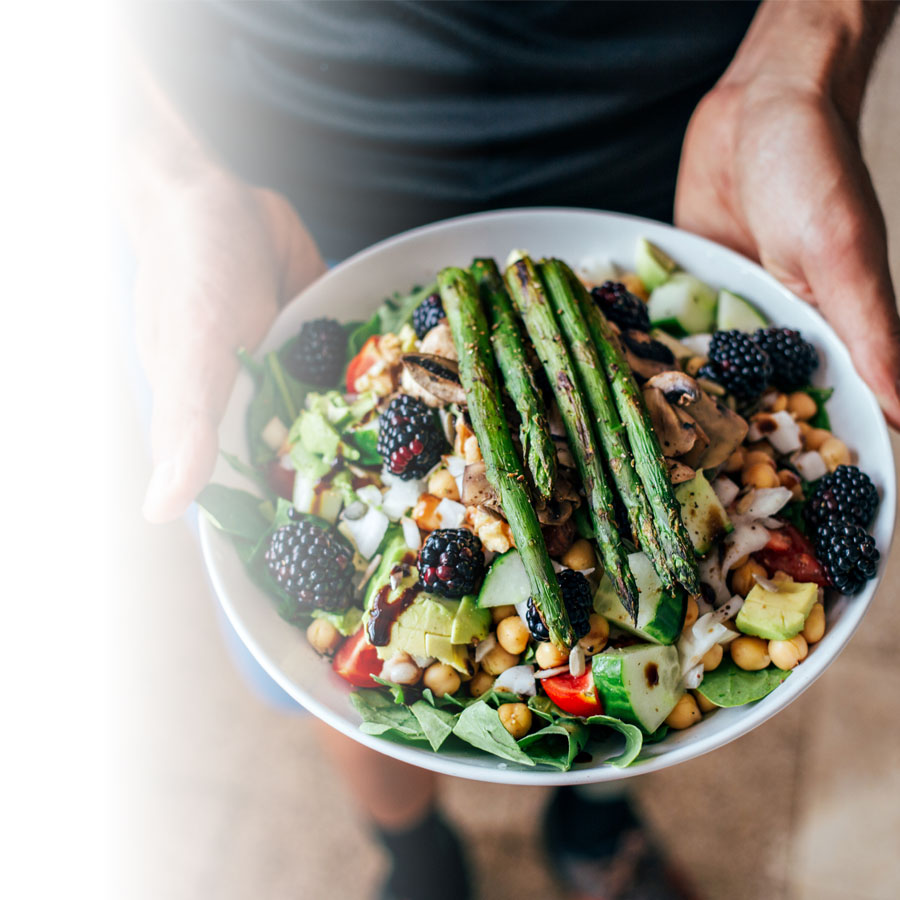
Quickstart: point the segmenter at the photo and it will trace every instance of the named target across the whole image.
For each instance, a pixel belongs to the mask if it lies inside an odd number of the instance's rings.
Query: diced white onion
[[[744,599],[739,595],[733,595],[728,601],[718,607],[712,614],[712,621],[722,623],[733,618],[737,615],[744,603]]]
[[[767,436],[768,440],[779,453],[786,454],[802,448],[802,436],[798,424],[787,410],[782,410],[771,414],[777,425],[776,429]]]
[[[384,513],[393,521],[397,521],[409,510],[414,506],[425,489],[424,481],[418,480],[404,481],[393,476],[391,480],[383,479],[388,486],[388,490],[381,498],[381,507]]]
[[[416,551],[420,549],[421,545],[421,537],[419,529],[415,522],[411,518],[404,516],[400,520],[402,531],[407,547],[411,550]]]
[[[490,633],[487,638],[479,642],[475,647],[474,659],[479,664],[487,654],[497,646],[497,641],[494,633]]]
[[[447,468],[451,475],[455,478],[463,475],[467,464],[464,458],[456,455],[448,455],[445,458]]]
[[[757,519],[776,515],[790,500],[793,494],[787,487],[781,487],[755,489],[749,496],[749,501],[743,510],[744,515],[749,519]]]
[[[723,506],[728,507],[733,502],[740,492],[740,488],[736,483],[726,476],[721,475],[713,481],[712,486],[716,495]]]
[[[382,507],[383,496],[380,489],[375,484],[369,484],[361,487],[356,492],[359,498],[370,507]]]
[[[365,515],[355,520],[342,520],[339,530],[344,534],[350,536],[361,556],[369,560],[378,549],[390,523],[388,517],[381,511],[370,507]]]
[[[410,654],[411,657],[416,664],[420,669],[424,669],[436,661],[434,657],[424,657]]]
[[[569,666],[567,665],[547,669],[543,669],[536,672],[534,677],[537,679],[541,679],[551,677],[569,672]]]
[[[344,509],[343,514],[343,518],[347,520],[355,520],[361,518],[368,511],[368,506],[361,500],[356,500]]]
[[[699,561],[699,572],[701,582],[709,586],[714,590],[716,603],[724,603],[730,595],[722,569],[718,548],[716,546],[710,554]]]
[[[712,335],[708,333],[701,333],[684,336],[678,339],[680,343],[689,349],[697,356],[708,357]]]
[[[807,451],[796,456],[793,461],[795,467],[801,476],[807,481],[815,481],[824,476],[827,472],[827,466],[823,458],[819,452],[815,451]]]
[[[506,691],[522,696],[534,696],[536,692],[535,676],[533,667],[529,665],[518,665],[507,669],[498,676],[494,683],[494,689]]]
[[[584,650],[577,642],[570,651],[569,658],[569,664],[570,674],[575,677],[579,677],[584,674],[586,667],[586,659]]]
[[[554,572],[558,574],[568,568],[557,561],[551,559],[551,563],[554,569]]]
[[[677,646],[681,662],[681,671],[684,676],[696,666],[713,646],[719,643],[725,643],[738,635],[715,619],[717,612],[711,612],[700,616],[691,628],[682,633]]]
[[[735,529],[726,539],[726,552],[722,562],[722,569],[723,575],[728,573],[735,562],[744,556],[762,549],[769,542],[769,531],[757,522],[738,524]]]
[[[686,689],[691,690],[698,688],[702,682],[704,675],[704,664],[700,662],[688,671],[684,677],[684,685]]]
[[[523,622],[527,621],[526,615],[527,617],[528,600],[524,600],[526,601],[521,601],[515,604],[515,608],[518,615],[522,620]]]
[[[436,508],[436,514],[441,524],[441,528],[459,528],[462,524],[464,520],[466,512],[466,507],[460,503],[443,497]]]
[[[778,586],[775,582],[768,578],[754,573],[753,577],[756,583],[767,591],[777,593],[778,591]]]

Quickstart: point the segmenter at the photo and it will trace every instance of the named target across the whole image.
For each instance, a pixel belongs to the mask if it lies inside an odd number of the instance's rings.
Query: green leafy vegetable
[[[770,665],[768,668],[756,671],[747,671],[739,668],[729,657],[714,670],[706,673],[698,689],[705,698],[719,707],[731,707],[740,706],[763,698],[782,683],[791,673]]]
[[[575,719],[566,719],[547,726],[520,739],[519,746],[527,751],[529,756],[535,763],[549,765],[564,771],[568,771],[579,752],[583,750],[589,737],[589,728]]]
[[[433,750],[437,751],[453,731],[457,719],[456,715],[443,709],[436,707],[424,699],[417,701],[411,705],[410,710],[420,725],[421,729]]]
[[[615,757],[607,759],[605,762],[617,768],[624,768],[631,764],[639,754],[643,745],[644,735],[640,728],[613,717],[602,715],[598,715],[587,718],[587,723],[591,725],[600,725],[620,732],[625,737],[625,747],[621,754]]]
[[[366,322],[351,324],[348,328],[348,361],[358,353],[369,337],[390,332],[397,333],[402,326],[411,321],[413,312],[427,296],[437,290],[436,284],[432,283],[424,287],[416,287],[407,295],[396,294],[386,299],[372,317]]]
[[[366,733],[375,735],[386,736],[406,742],[427,740],[419,722],[407,707],[395,704],[377,690],[360,689],[350,694],[351,702],[363,720],[360,729]]]
[[[208,484],[197,497],[196,501],[216,528],[234,538],[255,544],[266,534],[270,526],[270,519],[266,517],[261,509],[263,502],[260,498],[246,491],[217,484]]]
[[[500,720],[497,710],[481,699],[461,711],[452,733],[462,740],[484,751],[522,765],[532,766],[536,763],[521,749],[515,740],[506,730]]]
[[[363,611],[357,607],[352,607],[342,612],[337,612],[321,609],[317,609],[312,612],[312,617],[316,619],[320,618],[329,622],[343,636],[349,636],[355,633],[361,625],[362,621]]]

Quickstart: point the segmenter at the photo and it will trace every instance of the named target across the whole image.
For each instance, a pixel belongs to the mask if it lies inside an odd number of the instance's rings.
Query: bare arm
[[[900,428],[900,324],[889,270],[884,219],[859,148],[858,123],[865,86],[880,43],[889,28],[898,5],[892,2],[768,0],[761,7],[730,68],[694,112],[684,143],[676,199],[676,223],[723,242],[758,260],[798,295],[819,307],[850,348],[856,366],[875,391],[890,422]]]
[[[120,197],[123,214],[137,258],[135,294],[139,350],[153,393],[152,436],[154,467],[143,510],[151,521],[167,521],[180,515],[209,478],[217,453],[217,428],[237,372],[236,349],[258,345],[280,307],[322,272],[325,266],[313,241],[285,197],[237,180],[202,144],[135,56],[128,65],[126,94],[121,105],[121,138]]]

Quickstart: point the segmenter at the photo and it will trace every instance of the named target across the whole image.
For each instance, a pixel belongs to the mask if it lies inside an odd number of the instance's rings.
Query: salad
[[[832,433],[826,406],[831,390],[811,386],[819,352],[795,330],[770,324],[748,299],[703,283],[643,239],[632,272],[511,253],[503,271],[492,258],[437,273],[435,283],[386,299],[368,321],[345,324],[326,318],[306,322],[296,337],[258,361],[240,354],[257,385],[246,419],[249,462],[224,454],[231,465],[255,484],[254,492],[210,484],[197,499],[213,524],[231,537],[248,571],[334,672],[353,687],[350,697],[366,733],[425,748],[474,748],[522,765],[568,769],[591,758],[626,767],[647,743],[691,727],[718,709],[752,703],[778,688],[826,632],[826,608],[834,591],[851,596],[876,574],[879,554],[869,529],[879,494],[842,439]]]

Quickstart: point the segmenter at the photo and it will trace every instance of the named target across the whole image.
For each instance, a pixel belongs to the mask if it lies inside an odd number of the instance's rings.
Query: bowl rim
[[[883,492],[876,521],[890,536],[886,546],[879,547],[881,556],[878,573],[853,600],[854,616],[841,615],[838,626],[844,623],[841,643],[829,654],[813,654],[794,670],[789,692],[775,692],[747,707],[744,716],[720,730],[652,757],[637,760],[624,770],[601,764],[563,772],[538,766],[533,769],[518,769],[487,755],[481,764],[448,756],[435,751],[411,747],[365,733],[289,678],[268,655],[245,625],[230,596],[229,586],[215,562],[214,543],[223,539],[204,516],[199,516],[199,535],[202,554],[216,597],[235,632],[266,673],[290,696],[313,715],[359,743],[404,762],[444,774],[480,781],[531,786],[574,784],[617,780],[661,770],[711,752],[750,732],[796,700],[843,652],[868,610],[882,580],[893,542],[896,508],[896,472],[886,421],[873,393],[856,370],[845,345],[817,309],[804,302],[756,262],[723,245],[669,224],[633,215],[586,208],[553,206],[499,209],[453,217],[410,229],[364,248],[328,270],[282,308],[256,352],[272,349],[281,320],[299,306],[311,289],[397,245],[462,226],[513,217],[541,217],[564,214],[639,224],[658,233],[666,231],[693,242],[735,267],[750,267],[790,304],[801,303],[830,338],[829,352],[843,353],[865,391],[859,405],[875,411],[880,455],[891,462],[878,472]]]

